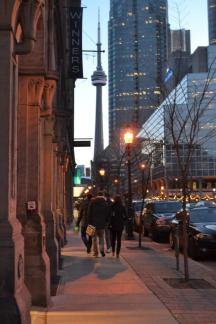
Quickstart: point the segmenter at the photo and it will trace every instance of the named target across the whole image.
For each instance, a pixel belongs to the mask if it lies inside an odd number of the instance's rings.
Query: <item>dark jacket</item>
[[[109,208],[107,203],[104,197],[102,196],[98,196],[93,199],[92,200],[89,206],[88,213],[88,224],[95,226],[97,230],[100,229],[104,229],[109,217]]]
[[[111,230],[119,231],[123,230],[124,226],[124,223],[126,219],[126,211],[124,206],[120,203],[114,203],[111,208],[112,208],[111,218],[110,222],[110,226]]]
[[[87,227],[88,223],[88,216],[87,218],[88,213],[88,209],[91,202],[91,199],[86,198],[81,204],[79,210],[79,214],[76,224],[78,227],[81,223],[81,227]]]
[[[113,203],[111,200],[112,199],[108,199],[106,200],[108,207],[108,212],[107,225],[109,225],[111,220],[112,211],[112,207]]]

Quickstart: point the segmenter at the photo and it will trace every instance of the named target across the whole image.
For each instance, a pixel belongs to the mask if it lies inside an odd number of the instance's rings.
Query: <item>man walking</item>
[[[86,197],[82,203],[79,210],[79,215],[76,224],[76,226],[80,227],[79,226],[81,222],[81,236],[82,240],[85,245],[87,249],[87,253],[91,253],[92,239],[90,236],[87,236],[86,231],[88,224],[88,209],[92,198],[92,194],[90,193],[88,193]]]
[[[113,203],[112,202],[110,196],[110,194],[106,192],[105,195],[105,197],[109,210],[108,218],[105,226],[105,234],[106,248],[107,248],[106,252],[109,253],[111,252],[111,234],[109,226],[110,225],[111,213],[111,208]]]
[[[92,225],[96,227],[96,231],[94,236],[93,239],[93,244],[94,256],[97,257],[98,255],[98,239],[99,241],[99,248],[100,252],[103,257],[105,256],[104,249],[104,234],[105,226],[108,220],[109,214],[109,208],[104,196],[102,192],[98,192],[97,196],[93,199],[92,200],[89,206],[88,213],[88,224]]]

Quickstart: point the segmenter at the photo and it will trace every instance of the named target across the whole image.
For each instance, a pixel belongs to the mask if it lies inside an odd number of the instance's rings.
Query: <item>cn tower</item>
[[[94,161],[96,161],[101,152],[104,150],[103,128],[103,123],[102,102],[102,86],[106,86],[107,77],[104,71],[103,70],[101,62],[101,49],[100,28],[100,18],[98,18],[98,31],[97,52],[97,66],[91,78],[92,82],[93,85],[96,86],[96,110],[95,127],[95,131],[94,152]]]

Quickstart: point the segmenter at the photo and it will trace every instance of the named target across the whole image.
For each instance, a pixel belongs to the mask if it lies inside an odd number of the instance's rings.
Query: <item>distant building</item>
[[[208,20],[209,38],[209,44],[211,45],[216,44],[216,0],[208,0]]]
[[[186,74],[190,72],[191,62],[191,47],[190,34],[190,30],[180,29],[176,30],[169,30],[169,55],[167,72],[164,78],[164,88],[166,89],[165,94],[166,95],[177,85]]]
[[[172,139],[169,133],[169,126],[167,123],[166,112],[169,106],[175,101],[176,107],[184,118],[188,106],[194,105],[194,109],[197,109],[196,103],[201,95],[206,84],[206,80],[209,72],[187,73],[180,83],[169,95],[158,108],[143,125],[138,137],[143,138],[143,154],[152,154],[152,185],[153,191],[159,193],[162,185],[168,191],[181,188],[180,177],[176,155],[176,150],[174,149]],[[190,187],[192,190],[200,192],[205,191],[212,192],[216,185],[216,152],[215,141],[216,133],[213,132],[216,127],[216,101],[215,97],[216,87],[216,81],[213,77],[210,82],[204,98],[201,105],[205,110],[204,114],[200,118],[201,126],[197,136],[197,140],[195,143],[195,147],[191,161],[189,176],[191,180]],[[208,46],[208,68],[210,69],[216,53],[215,46]],[[182,144],[180,150],[181,157],[185,156],[185,150],[187,150],[187,143],[182,136]],[[190,117],[185,127],[185,135],[190,129]],[[211,137],[207,134],[212,130]],[[206,136],[206,141],[200,140]]]
[[[86,167],[86,175],[85,173],[86,177],[90,177],[91,175],[91,168],[90,167]]]
[[[198,47],[197,48],[194,52],[191,57],[191,72],[194,73],[207,72],[208,70],[208,47],[203,46],[201,47],[202,46]]]
[[[180,51],[185,52],[189,54],[191,53],[191,47],[190,34],[190,30],[180,29],[176,30],[171,30],[170,33],[170,52],[172,53],[176,51]]]
[[[166,69],[168,56],[168,9],[167,0],[138,0],[134,1],[130,0],[111,0],[110,5],[109,28],[109,118],[109,135],[110,143],[115,140],[115,136],[119,137],[120,129],[127,126],[128,123],[134,123],[139,126],[152,114],[160,101],[161,96],[160,87]]]
[[[169,66],[167,74],[165,75],[164,84],[166,89],[165,93],[166,95],[172,91],[188,73],[199,73],[208,71],[208,47],[202,46],[196,49],[192,54],[179,50],[177,50],[171,54],[169,58],[169,62],[168,66]]]
[[[166,76],[165,74],[164,83],[163,82],[165,89],[166,87],[165,96],[173,89],[176,87],[176,86],[182,79],[186,74],[190,72],[191,66],[191,55],[188,53],[180,50],[176,50],[176,51],[171,53],[169,57],[168,68]]]

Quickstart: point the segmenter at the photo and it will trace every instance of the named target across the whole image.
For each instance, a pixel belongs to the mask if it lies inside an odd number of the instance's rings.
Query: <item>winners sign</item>
[[[70,7],[69,10],[70,29],[69,38],[69,78],[75,79],[79,78],[83,78],[82,54],[82,18],[83,8],[77,7]]]

